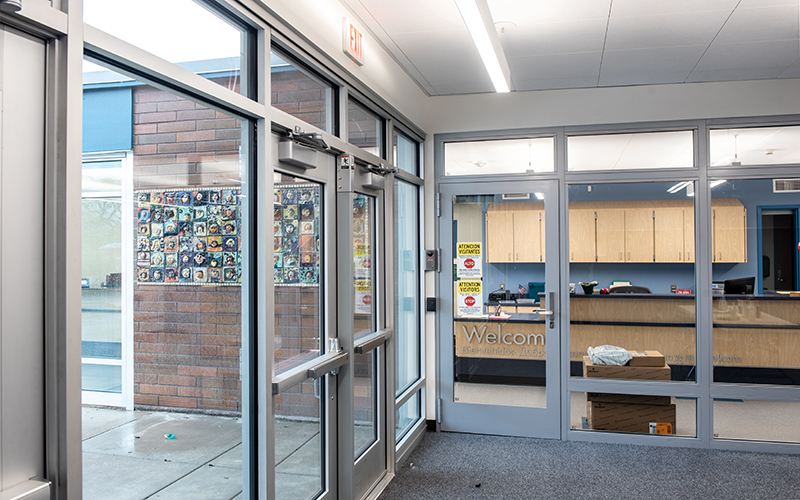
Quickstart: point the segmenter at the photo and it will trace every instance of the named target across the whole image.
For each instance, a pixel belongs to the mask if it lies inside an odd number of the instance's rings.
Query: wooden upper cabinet
[[[570,262],[595,262],[596,258],[595,237],[595,221],[594,217],[595,211],[588,209],[569,209],[569,258]]]
[[[658,207],[654,209],[654,223],[655,257],[655,262],[685,262],[684,208],[678,207]]]
[[[625,208],[625,262],[654,262],[654,241],[653,208]]]
[[[541,231],[538,211],[520,211],[518,212],[513,212],[514,222],[513,238],[514,242],[514,253],[513,257],[515,262],[542,262],[541,245]]]
[[[625,262],[625,211],[622,209],[598,209],[596,212],[596,249],[597,262]]]
[[[683,220],[684,252],[684,262],[693,263],[695,262],[695,217],[693,208],[684,208]]]
[[[486,242],[487,262],[503,263],[506,262],[513,262],[514,245],[513,234],[514,220],[512,212],[504,211],[488,211],[486,215]]]
[[[720,263],[738,263],[747,261],[746,246],[746,211],[743,206],[738,200],[722,199],[712,201],[713,241],[713,262]]]

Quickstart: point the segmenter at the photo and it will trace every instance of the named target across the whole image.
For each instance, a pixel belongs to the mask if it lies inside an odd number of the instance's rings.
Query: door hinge
[[[441,201],[440,203],[441,198],[441,194],[437,192],[436,194],[435,203],[435,210],[436,216],[437,218],[441,216]]]
[[[442,400],[440,397],[437,401],[437,423],[441,425],[442,419]]]

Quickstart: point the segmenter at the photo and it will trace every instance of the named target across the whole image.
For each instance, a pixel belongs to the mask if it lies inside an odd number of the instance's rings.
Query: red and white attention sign
[[[354,60],[357,64],[362,65],[364,64],[363,42],[363,36],[360,30],[357,28],[345,17],[343,20],[343,51]]]
[[[457,275],[460,278],[464,278],[473,279],[482,277],[482,250],[480,242],[468,243],[457,243],[457,258],[458,262]]]

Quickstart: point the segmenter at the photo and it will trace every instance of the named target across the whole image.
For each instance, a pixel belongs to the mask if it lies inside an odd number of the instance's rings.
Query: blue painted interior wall
[[[129,85],[125,87],[94,89],[85,89],[83,93],[83,152],[120,151],[126,151],[132,149],[133,132],[133,104],[132,89]]]
[[[748,221],[747,236],[748,262],[739,264],[715,263],[712,267],[714,281],[758,275],[758,206],[800,206],[800,193],[772,193],[772,179],[759,180],[729,181],[712,189],[712,198],[738,198],[747,210]],[[569,271],[569,281],[575,283],[582,281],[598,281],[598,288],[609,287],[612,280],[627,280],[633,284],[648,287],[654,293],[670,293],[670,286],[674,284],[678,288],[695,289],[695,266],[691,263],[636,263],[628,264],[606,263],[571,263]],[[664,183],[649,183],[592,185],[592,192],[588,191],[587,186],[569,186],[569,201],[663,200],[670,199],[687,199],[685,188],[674,195],[666,192],[675,182]],[[484,262],[484,281],[485,295],[499,288],[501,282],[514,293],[520,283],[525,286],[532,281],[539,282],[544,281],[544,263],[494,264]],[[498,195],[494,203],[504,203]],[[488,203],[483,204],[484,215],[488,208]]]

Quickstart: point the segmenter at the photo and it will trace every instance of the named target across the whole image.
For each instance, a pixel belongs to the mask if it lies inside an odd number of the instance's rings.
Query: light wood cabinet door
[[[625,209],[625,262],[654,262],[654,241],[653,208],[643,208],[641,209]]]
[[[679,207],[672,207],[668,208],[660,207],[654,209],[654,224],[655,258],[655,262],[683,262],[685,246],[684,241],[684,209]]]
[[[712,207],[713,221],[713,247],[714,257],[713,262],[722,263],[729,263],[746,262],[746,212],[742,206],[719,206]]]
[[[516,262],[539,262],[542,260],[541,255],[541,231],[538,211],[521,211],[519,212],[513,212],[513,245],[514,249],[513,260]]]
[[[569,242],[570,262],[595,262],[596,258],[595,237],[595,229],[594,210],[569,209]]]
[[[598,209],[596,212],[596,248],[597,262],[624,262],[625,244],[625,212],[621,209]]]
[[[513,262],[514,244],[514,236],[513,232],[514,222],[513,212],[507,211],[489,211],[486,215],[486,234],[487,262],[502,263]]]
[[[684,262],[693,263],[695,262],[695,230],[694,209],[684,209],[683,219],[684,253]]]

